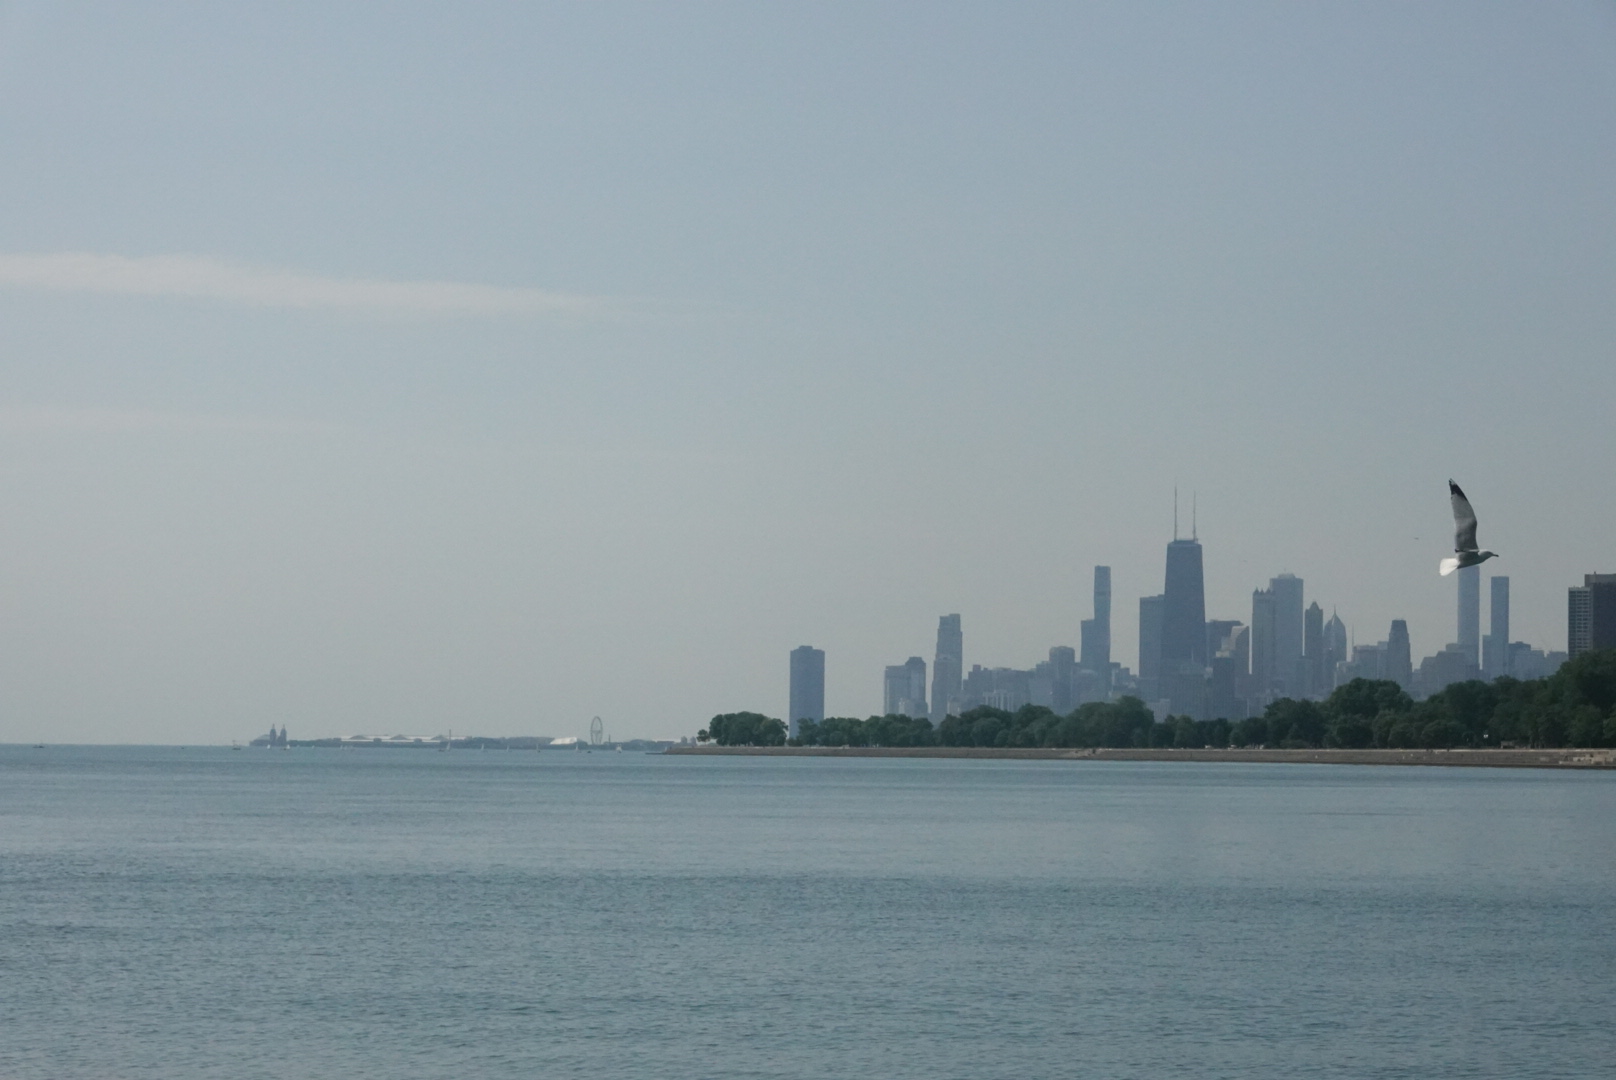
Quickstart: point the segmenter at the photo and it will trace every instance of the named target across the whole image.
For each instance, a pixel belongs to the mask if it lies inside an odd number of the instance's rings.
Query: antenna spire
[[[1178,490],[1176,484],[1174,487],[1174,537],[1175,543],[1179,538],[1178,500]]]
[[[1192,540],[1198,540],[1197,521],[1198,497],[1198,493],[1192,491]]]

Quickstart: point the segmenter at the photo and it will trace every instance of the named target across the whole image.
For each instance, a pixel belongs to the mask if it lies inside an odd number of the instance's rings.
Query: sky
[[[790,648],[825,648],[830,714],[878,712],[883,665],[932,654],[938,615],[962,614],[967,665],[1030,667],[1053,645],[1077,646],[1094,564],[1113,566],[1115,660],[1137,663],[1137,597],[1160,592],[1175,497],[1205,546],[1208,617],[1250,619],[1250,591],[1290,571],[1364,643],[1407,618],[1417,661],[1455,638],[1455,580],[1435,573],[1453,535],[1445,481],[1463,484],[1512,590],[1512,638],[1564,649],[1566,587],[1616,566],[1616,198],[1616,5],[1608,3],[863,4],[0,3],[0,741],[226,743],[285,724],[294,738],[363,732],[583,735],[596,715],[615,738],[688,736],[719,711],[785,712]]]

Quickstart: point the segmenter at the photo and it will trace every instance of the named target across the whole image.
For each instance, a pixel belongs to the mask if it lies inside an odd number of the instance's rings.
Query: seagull
[[[1442,559],[1439,564],[1439,571],[1442,576],[1447,576],[1459,569],[1478,565],[1497,554],[1487,550],[1478,550],[1476,537],[1477,520],[1469,501],[1459,486],[1450,479],[1449,484],[1452,507],[1455,524],[1455,556]]]

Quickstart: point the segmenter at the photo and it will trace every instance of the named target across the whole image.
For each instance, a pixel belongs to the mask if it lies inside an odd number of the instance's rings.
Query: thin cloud
[[[75,252],[38,254],[0,254],[0,285],[94,294],[202,299],[272,308],[340,310],[363,313],[426,316],[524,316],[600,314],[607,306],[602,299],[526,288],[443,281],[396,281],[377,279],[323,277],[279,269],[251,266],[192,255],[127,256]]]
[[[260,417],[173,413],[156,411],[102,408],[60,408],[37,407],[0,410],[0,432],[11,434],[74,434],[111,435],[223,433],[236,434],[307,435],[339,430],[335,426],[316,422]]]

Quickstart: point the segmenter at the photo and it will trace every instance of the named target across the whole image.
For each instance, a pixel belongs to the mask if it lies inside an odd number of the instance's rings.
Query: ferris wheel
[[[602,745],[604,738],[603,734],[604,730],[602,720],[598,715],[591,719],[589,737],[591,745],[596,746]]]

